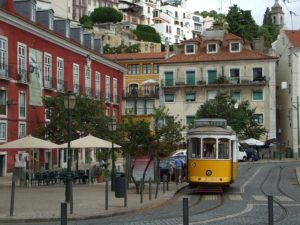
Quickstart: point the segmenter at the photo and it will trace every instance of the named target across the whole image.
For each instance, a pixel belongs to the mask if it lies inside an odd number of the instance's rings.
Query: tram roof
[[[208,134],[219,135],[234,135],[236,134],[234,130],[229,126],[225,127],[227,128],[212,126],[207,126],[205,127],[201,127],[193,128],[188,131],[188,135],[199,134],[205,134],[210,135]]]

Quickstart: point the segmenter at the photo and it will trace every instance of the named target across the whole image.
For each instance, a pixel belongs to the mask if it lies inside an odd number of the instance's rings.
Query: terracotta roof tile
[[[155,59],[164,59],[166,53],[164,52],[156,52],[152,53],[130,53],[112,54],[103,54],[103,56],[111,60],[119,60],[117,61],[124,60],[138,60]]]
[[[286,34],[290,41],[293,45],[295,47],[299,48],[300,46],[300,32],[298,29],[297,31],[291,30],[286,30],[285,33]]]

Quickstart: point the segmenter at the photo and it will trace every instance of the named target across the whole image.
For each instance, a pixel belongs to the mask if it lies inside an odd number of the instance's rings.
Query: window
[[[174,102],[174,94],[165,94],[165,102]]]
[[[0,39],[0,77],[8,77],[8,73],[7,60],[7,41],[5,39],[1,38]]]
[[[19,125],[19,138],[22,138],[26,136],[26,123],[22,122],[20,122]]]
[[[128,65],[128,74],[131,75],[135,75],[140,74],[140,65],[138,64],[131,64],[133,65]]]
[[[118,97],[118,88],[117,90],[118,86],[118,82],[117,79],[114,78],[113,81],[113,102],[116,103],[117,103]]]
[[[46,53],[45,52],[44,59],[44,86],[47,88],[52,88],[52,58],[50,54]]]
[[[151,65],[149,64],[144,64],[143,67],[143,74],[150,74],[151,70]]]
[[[21,92],[20,94],[19,92],[19,117],[22,118],[26,118],[26,97],[25,93]]]
[[[238,42],[234,42],[230,43],[230,52],[240,52],[240,43]]]
[[[159,74],[159,68],[158,64],[155,64],[153,65],[154,69],[154,74]]]
[[[165,72],[165,86],[173,86],[174,85],[173,72]]]
[[[208,91],[207,94],[207,100],[214,100],[217,94],[217,91]]]
[[[194,102],[196,98],[196,94],[194,93],[186,93],[186,101],[189,102]]]
[[[195,116],[186,116],[186,125],[188,128],[192,128],[194,125]]]
[[[73,91],[74,93],[79,94],[80,89],[79,84],[79,65],[77,64],[73,64]]]
[[[106,93],[106,101],[110,101],[110,77],[108,76],[106,76],[106,87],[105,85],[106,89],[105,91]]]
[[[188,44],[190,45],[186,45],[186,50],[185,48],[186,52],[184,53],[189,54],[194,54],[195,52],[195,45],[193,44]]]
[[[253,81],[262,81],[264,80],[263,73],[263,69],[260,67],[256,67],[258,68],[253,68]]]
[[[101,77],[100,72],[97,71],[95,77],[96,75],[95,91],[96,89],[96,98],[99,98],[97,99],[101,98]]]
[[[202,24],[198,24],[196,23],[194,24],[194,28],[196,31],[200,31],[201,33],[202,29]]]
[[[235,83],[235,84],[239,83],[240,79],[240,69],[238,68],[233,68],[231,69],[230,70],[230,77],[229,82],[231,83]]]
[[[166,25],[166,33],[172,34],[170,33],[172,33],[171,26],[170,25]]]
[[[147,100],[146,103],[146,115],[149,115],[154,113],[154,109],[155,101],[153,100]]]
[[[231,98],[237,102],[237,103],[241,101],[241,99],[240,92],[238,91],[232,91],[231,94]]]
[[[261,90],[254,90],[252,96],[254,101],[262,101],[263,99],[263,91]]]
[[[207,47],[207,52],[210,53],[216,53],[217,51],[217,44],[208,44]]]
[[[195,85],[196,81],[195,76],[195,71],[186,71],[186,84],[189,85]]]
[[[7,122],[2,120],[0,120],[0,141],[5,141],[7,138]]]
[[[91,68],[87,67],[85,67],[85,92],[86,96],[91,96]]]
[[[57,58],[57,90],[59,91],[63,91],[64,89],[64,63],[63,59],[59,58]]]
[[[254,113],[255,119],[255,121],[259,124],[263,124],[264,123],[263,118],[263,114],[259,113],[255,114]]]
[[[7,97],[6,98],[7,93],[6,90],[4,90],[0,89],[0,117],[2,116],[6,116],[7,112],[6,111],[6,103],[7,99],[6,101]]]
[[[18,80],[25,82],[27,81],[26,76],[27,71],[26,70],[27,66],[26,61],[26,46],[22,44],[19,43],[18,46],[18,66],[17,64],[18,70]]]
[[[217,82],[217,70],[209,70],[207,71],[208,77],[208,84],[213,84]]]

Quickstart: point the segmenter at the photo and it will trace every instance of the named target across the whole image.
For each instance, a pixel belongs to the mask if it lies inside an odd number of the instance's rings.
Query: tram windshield
[[[229,159],[230,157],[230,140],[226,138],[218,138],[220,139],[212,138],[191,138],[189,142],[189,154],[191,158],[213,159]]]

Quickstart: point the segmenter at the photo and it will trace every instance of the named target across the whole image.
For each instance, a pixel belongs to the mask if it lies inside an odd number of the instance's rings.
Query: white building
[[[277,82],[278,86],[277,99],[278,121],[278,135],[281,143],[284,147],[292,149],[294,158],[298,159],[300,155],[299,148],[300,144],[299,121],[299,107],[300,85],[300,31],[285,30],[281,30],[280,34],[275,44],[275,52],[279,59],[277,69]]]
[[[72,19],[73,9],[73,0],[37,0],[37,9],[51,9],[54,11],[55,17],[62,18]]]

